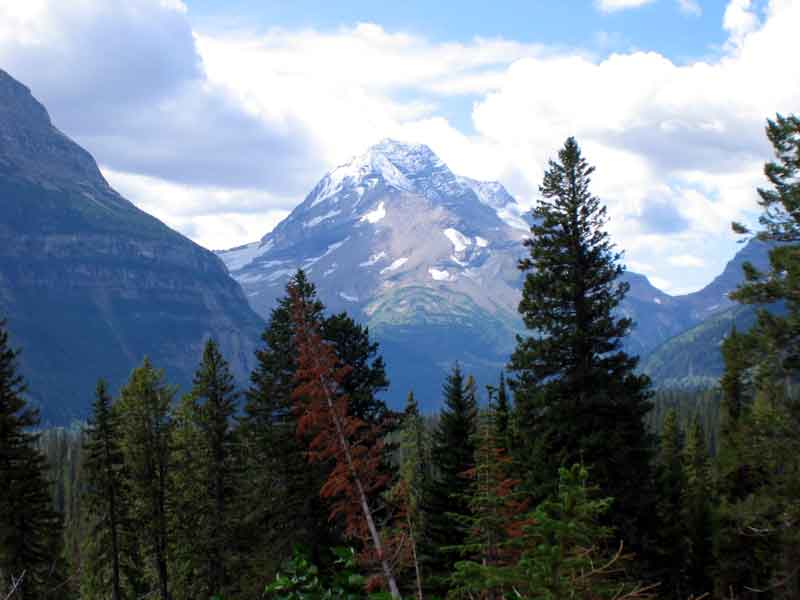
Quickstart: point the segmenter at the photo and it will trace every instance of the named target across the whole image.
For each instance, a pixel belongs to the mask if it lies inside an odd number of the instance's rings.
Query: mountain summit
[[[524,329],[517,311],[523,279],[516,262],[526,253],[522,241],[529,233],[528,218],[513,197],[498,182],[482,182],[454,174],[428,146],[386,139],[325,174],[300,205],[272,231],[257,242],[218,253],[244,289],[253,308],[267,319],[278,297],[284,296],[287,279],[299,268],[304,268],[318,287],[320,297],[332,311],[346,311],[368,325],[381,344],[392,382],[389,399],[398,404],[411,387],[427,397],[428,406],[435,406],[443,375],[455,359],[486,383],[495,380],[514,346],[516,334]],[[644,351],[683,329],[671,298],[652,287],[644,276],[630,275],[633,290],[623,309],[634,317],[646,313],[652,326],[640,331],[631,341],[634,351]]]
[[[510,255],[520,255],[520,242],[527,228],[517,204],[500,184],[479,182],[455,175],[426,145],[407,144],[387,139],[327,173],[293,212],[261,241],[220,253],[234,277],[242,283],[255,309],[267,316],[275,298],[283,293],[285,281],[298,268],[304,268],[317,282],[330,307],[372,316],[383,303],[377,301],[391,291],[415,285],[429,290],[452,290],[464,293],[488,311],[496,312],[498,304],[479,291],[490,270],[493,282],[503,282],[503,289],[495,287],[493,294],[512,296],[520,278],[514,267],[499,276]]]

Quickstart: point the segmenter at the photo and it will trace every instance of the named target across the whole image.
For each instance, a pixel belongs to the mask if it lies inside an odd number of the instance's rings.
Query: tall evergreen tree
[[[84,445],[85,461],[84,466],[85,506],[92,523],[90,533],[87,539],[88,559],[84,569],[83,594],[88,598],[104,598],[109,590],[112,600],[122,599],[120,532],[123,526],[123,506],[126,500],[123,494],[122,481],[123,460],[119,440],[119,428],[106,383],[102,378],[97,384],[91,415],[88,423]]]
[[[478,562],[489,572],[504,565],[511,565],[518,556],[511,546],[515,539],[523,533],[518,519],[525,507],[517,498],[516,488],[518,481],[512,477],[511,459],[498,436],[498,431],[496,406],[491,403],[479,413],[475,444],[474,467],[465,473],[470,481],[469,514],[455,516],[467,532],[465,543],[459,550],[463,557]],[[511,593],[511,589],[500,586],[494,589],[487,585],[488,597],[502,597],[503,593]],[[457,570],[464,570],[464,565],[457,564]]]
[[[764,171],[770,187],[758,190],[761,209],[759,239],[775,244],[769,254],[769,269],[764,274],[748,263],[744,264],[745,283],[731,296],[736,300],[759,307],[757,323],[745,336],[730,336],[724,345],[726,372],[723,383],[726,393],[726,419],[722,434],[726,447],[718,466],[718,479],[722,502],[721,521],[716,544],[720,565],[718,583],[727,590],[769,589],[771,593],[790,597],[800,593],[800,576],[795,569],[784,567],[800,558],[800,514],[794,494],[800,489],[800,457],[791,449],[797,442],[796,432],[800,430],[800,404],[790,388],[800,374],[800,195],[800,116],[779,116],[767,122],[766,133],[774,149],[775,160],[767,163]],[[748,547],[758,552],[758,560],[745,567],[741,564],[747,561],[735,540],[749,533]],[[785,311],[768,311],[765,305],[783,304]],[[733,229],[740,233],[750,233],[745,227],[734,222]],[[750,383],[749,391],[742,383]]]
[[[319,565],[320,557],[315,539],[327,528],[327,515],[320,505],[318,494],[322,479],[317,466],[312,469],[306,463],[304,445],[297,435],[297,417],[294,413],[292,396],[297,368],[291,314],[291,300],[287,294],[272,311],[268,324],[262,335],[263,346],[256,352],[256,367],[251,375],[240,430],[244,454],[243,458],[248,481],[241,483],[245,493],[242,498],[242,526],[249,563],[247,582],[252,581],[252,593],[259,593],[263,576],[277,569],[284,557],[289,556],[293,545],[301,544],[309,547],[314,561]],[[322,322],[324,306],[316,297],[316,290],[303,271],[298,271],[288,284],[295,287],[303,298],[309,311],[308,319],[318,324]]]
[[[305,456],[308,440],[297,437],[297,416],[293,409],[292,393],[296,385],[297,363],[289,288],[295,289],[306,307],[308,320],[317,326],[324,339],[332,343],[341,365],[349,364],[350,370],[342,382],[343,392],[353,399],[352,415],[371,425],[382,425],[390,413],[376,394],[388,385],[382,358],[377,354],[377,345],[369,339],[369,331],[344,314],[325,317],[323,304],[318,300],[314,285],[300,269],[287,284],[287,293],[273,310],[262,337],[263,345],[256,353],[257,365],[252,374],[241,423],[241,437],[245,451],[250,499],[243,499],[244,533],[254,558],[252,569],[256,584],[264,573],[275,569],[296,543],[309,546],[315,564],[319,564],[328,558],[322,549],[341,542],[341,523],[332,524],[328,518],[328,510],[319,497],[319,490],[326,477],[326,464],[307,465]]]
[[[343,382],[343,387],[350,398],[352,415],[368,423],[379,425],[392,416],[384,402],[375,396],[388,388],[389,384],[383,359],[378,353],[378,343],[370,339],[368,328],[360,325],[344,312],[324,318],[321,328],[321,334],[324,339],[334,344],[340,364],[349,366],[350,370]]]
[[[157,370],[146,357],[141,366],[133,370],[129,380],[122,390],[119,402],[121,443],[125,465],[126,483],[130,499],[131,525],[139,538],[134,545],[141,548],[152,568],[148,577],[155,586],[161,600],[171,600],[168,569],[170,540],[168,503],[170,487],[170,474],[172,423],[171,404],[176,390],[165,382],[163,371]]]
[[[30,431],[39,424],[38,410],[28,406],[24,396],[26,387],[17,365],[18,352],[10,347],[5,320],[0,320],[0,491],[0,581],[3,585],[15,578],[23,577],[16,590],[15,600],[36,600],[43,597],[59,584],[62,525],[61,517],[54,509],[46,474],[47,467],[44,456],[36,447],[37,435]]]
[[[653,574],[661,583],[660,590],[663,597],[684,600],[688,597],[687,588],[687,559],[689,551],[688,534],[683,511],[683,501],[686,485],[683,461],[684,433],[679,424],[677,412],[673,409],[667,413],[662,428],[656,462],[656,491],[658,499],[656,507],[660,524],[656,537],[659,569]]]
[[[621,344],[633,325],[630,319],[616,316],[615,311],[629,289],[619,278],[625,271],[605,229],[607,211],[589,189],[593,167],[589,166],[574,138],[569,138],[559,153],[559,161],[550,161],[540,188],[541,197],[533,210],[534,224],[525,245],[531,254],[518,264],[526,274],[520,309],[526,327],[537,332],[534,337],[520,337],[510,363],[521,439],[525,444],[523,461],[532,467],[526,486],[538,497],[549,495],[557,481],[557,466],[584,462],[603,495],[615,498],[608,517],[628,542],[639,548],[643,532],[644,505],[650,503],[650,465],[652,442],[643,421],[650,408],[649,378],[635,372],[638,359],[623,352]]]
[[[710,460],[706,444],[706,435],[698,415],[695,415],[688,426],[683,454],[684,490],[682,501],[682,519],[688,535],[688,547],[686,581],[689,593],[697,597],[713,591],[712,573],[714,568],[713,544],[712,486]]]
[[[433,591],[441,592],[443,584],[441,576],[450,571],[456,557],[455,552],[442,549],[446,547],[463,546],[468,532],[458,518],[470,515],[469,499],[470,493],[470,483],[467,472],[474,467],[475,447],[475,436],[477,429],[478,406],[474,393],[474,380],[465,381],[460,366],[455,363],[443,386],[444,405],[432,437],[431,457],[434,473],[426,491],[424,509],[426,526],[425,535],[427,580],[433,583]],[[438,577],[439,587],[435,586]]]
[[[372,556],[379,567],[385,584],[392,597],[399,600],[400,596],[390,546],[380,530],[369,495],[384,488],[390,477],[380,469],[383,462],[382,439],[376,437],[370,432],[372,428],[363,420],[350,414],[348,394],[344,390],[344,380],[351,370],[336,354],[334,345],[329,343],[320,336],[318,325],[309,319],[310,310],[301,291],[292,286],[289,290],[294,328],[293,338],[297,352],[297,386],[294,391],[295,411],[299,416],[297,434],[310,436],[308,458],[309,462],[329,462],[331,467],[319,495],[332,499],[330,517],[342,517],[345,526],[344,535],[349,538],[362,540],[367,547],[363,556]]]
[[[404,522],[400,525],[406,532],[409,542],[408,562],[413,569],[413,585],[409,584],[403,587],[412,588],[418,600],[422,600],[423,594],[420,548],[421,533],[426,529],[423,510],[424,494],[430,479],[430,442],[427,429],[413,392],[409,392],[399,432],[399,464],[397,480],[390,492],[390,499],[402,515]]]
[[[237,553],[234,495],[239,485],[233,419],[237,409],[237,393],[229,366],[214,340],[207,340],[201,363],[195,375],[191,394],[184,399],[178,421],[175,451],[184,464],[176,465],[176,484],[174,494],[182,507],[181,514],[183,538],[176,545],[189,554],[187,562],[194,563],[195,568],[186,573],[193,588],[190,597],[210,597],[214,595],[229,595],[236,591],[231,587],[234,580],[232,571]]]
[[[588,484],[588,473],[585,467],[574,465],[569,469],[561,467],[555,493],[540,503],[529,513],[519,515],[521,533],[510,540],[510,549],[516,550],[516,558],[508,563],[494,564],[476,560],[458,562],[452,580],[457,594],[468,598],[485,598],[508,597],[559,600],[568,598],[594,600],[628,600],[654,598],[651,587],[625,580],[625,564],[630,557],[619,551],[611,554],[608,544],[614,536],[602,517],[613,501],[609,498],[596,498],[597,489]]]
[[[505,379],[505,373],[501,372],[497,390],[495,414],[496,435],[503,448],[507,451],[510,451],[511,447],[510,439],[512,434],[511,427],[511,416],[512,412],[509,400],[507,387]]]

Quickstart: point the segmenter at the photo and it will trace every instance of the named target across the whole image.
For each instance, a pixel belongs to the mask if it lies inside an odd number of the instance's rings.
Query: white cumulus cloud
[[[576,136],[590,162],[598,166],[592,188],[609,207],[611,233],[631,264],[653,265],[667,289],[682,290],[708,281],[737,248],[728,228],[731,219],[752,220],[757,211],[754,187],[763,185],[762,166],[771,153],[763,132],[764,120],[777,112],[797,112],[800,105],[800,62],[786,59],[800,54],[800,3],[795,0],[729,1],[719,26],[728,36],[727,43],[701,60],[678,62],[646,49],[602,55],[500,39],[477,38],[467,42],[435,42],[414,33],[390,30],[371,22],[332,29],[192,30],[185,5],[177,0],[131,0],[121,3],[100,0],[0,2],[0,63],[48,106],[56,124],[95,154],[113,185],[171,225],[209,246],[235,246],[261,237],[278,216],[300,202],[324,171],[386,136],[428,144],[459,174],[502,181],[526,206],[534,203],[545,165],[570,134]],[[471,107],[469,129],[448,117],[451,100]],[[645,5],[647,0],[605,0],[596,6],[610,12]],[[690,270],[668,262],[667,257],[702,256],[705,263]],[[695,15],[701,4],[693,0],[677,0],[676,8]]]
[[[653,2],[655,0],[596,0],[596,6],[603,12],[609,13],[628,9],[637,8]]]

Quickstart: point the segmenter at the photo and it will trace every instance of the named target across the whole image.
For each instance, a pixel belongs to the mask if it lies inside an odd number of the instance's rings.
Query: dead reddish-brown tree
[[[321,490],[321,495],[332,500],[331,518],[344,517],[346,535],[369,541],[392,597],[400,597],[386,542],[380,535],[368,499],[371,493],[386,486],[388,475],[381,472],[382,452],[382,440],[375,430],[363,421],[349,414],[349,398],[342,388],[342,383],[351,369],[348,365],[340,365],[335,350],[320,334],[318,324],[311,319],[309,307],[297,290],[292,285],[288,289],[291,301],[295,348],[297,352],[297,369],[294,396],[295,408],[298,414],[298,435],[310,437],[308,457],[310,461],[332,463],[332,469]]]

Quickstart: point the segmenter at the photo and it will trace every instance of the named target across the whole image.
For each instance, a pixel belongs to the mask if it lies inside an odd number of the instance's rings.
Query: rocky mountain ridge
[[[517,311],[523,279],[516,262],[526,253],[521,241],[529,234],[529,217],[500,183],[479,181],[456,175],[425,145],[385,140],[327,173],[286,219],[257,242],[218,253],[245,291],[253,308],[267,320],[277,298],[283,295],[287,279],[299,268],[305,269],[316,284],[321,298],[332,311],[345,310],[369,326],[385,351],[393,383],[391,399],[398,403],[410,388],[424,388],[430,406],[438,400],[438,387],[448,366],[457,359],[486,383],[493,381],[507,361],[517,333],[525,332]],[[709,299],[672,297],[652,286],[645,276],[628,272],[624,276],[632,288],[620,310],[638,324],[628,342],[628,350],[645,356],[662,343],[696,324]]]
[[[21,367],[29,387],[29,395],[42,406],[45,419],[56,423],[87,414],[97,377],[106,377],[115,391],[146,354],[185,390],[189,386],[206,338],[216,338],[240,379],[245,382],[263,323],[248,305],[239,285],[228,276],[225,266],[215,255],[175,232],[115,192],[104,179],[91,155],[54,127],[46,111],[25,86],[0,69],[0,200],[4,208],[0,217],[0,316],[7,317],[13,345],[22,348]]]

